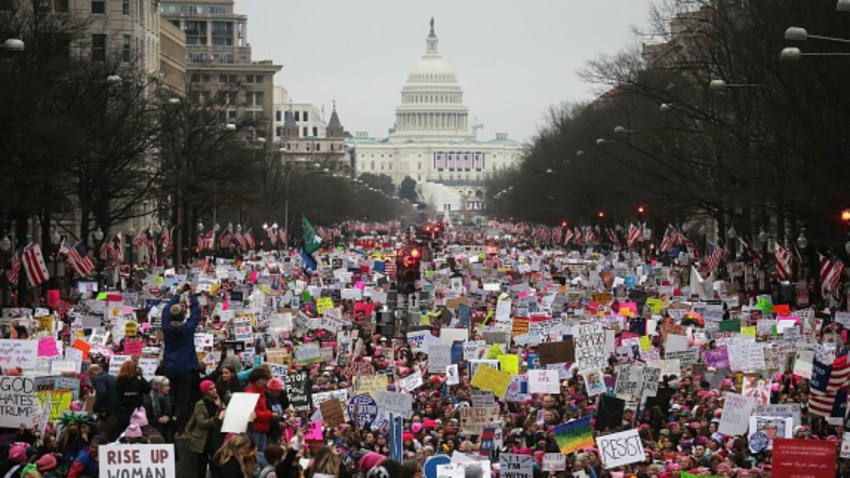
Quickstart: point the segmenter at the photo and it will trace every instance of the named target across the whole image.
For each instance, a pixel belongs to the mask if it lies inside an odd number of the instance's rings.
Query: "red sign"
[[[811,440],[774,438],[772,464],[774,477],[781,478],[789,477],[800,478],[817,478],[835,475],[836,451],[835,442],[823,440]]]

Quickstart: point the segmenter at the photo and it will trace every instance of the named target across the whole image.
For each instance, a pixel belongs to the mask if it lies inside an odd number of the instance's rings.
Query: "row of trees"
[[[581,74],[585,80],[602,86],[603,92],[594,102],[553,106],[519,167],[489,180],[488,203],[495,216],[549,223],[597,224],[604,212],[604,221],[621,223],[638,219],[637,208],[643,206],[654,229],[662,231],[667,222],[684,223],[701,218],[714,219],[720,232],[732,226],[750,238],[765,230],[781,239],[797,237],[801,228],[819,244],[843,247],[838,212],[850,206],[844,189],[850,166],[848,97],[845,92],[850,63],[829,56],[806,57],[797,62],[780,60],[780,50],[793,45],[807,52],[834,53],[833,43],[811,41],[796,45],[783,38],[789,26],[802,26],[814,34],[850,39],[850,17],[836,13],[834,0],[802,2],[791,0],[703,0],[684,2],[662,1],[653,8],[651,28],[640,36],[664,40],[658,44],[629,46],[616,55],[598,57]]]
[[[285,166],[277,145],[258,141],[268,125],[243,121],[228,125],[225,108],[238,95],[238,84],[209,95],[195,90],[190,82],[182,96],[160,80],[144,74],[139,66],[119,55],[96,61],[80,51],[89,33],[89,20],[70,14],[37,14],[37,0],[32,6],[0,17],[0,33],[24,41],[24,51],[0,51],[0,193],[0,232],[13,230],[18,244],[39,239],[47,245],[61,217],[74,226],[59,233],[92,244],[92,232],[99,228],[107,238],[130,219],[153,215],[155,221],[174,228],[176,260],[181,260],[195,243],[198,221],[240,224],[257,229],[266,221],[282,222],[287,208],[291,225],[297,225],[302,212],[319,225],[351,219],[379,221],[397,217],[399,202],[345,179],[308,166]],[[28,238],[29,225],[40,223],[41,238]]]

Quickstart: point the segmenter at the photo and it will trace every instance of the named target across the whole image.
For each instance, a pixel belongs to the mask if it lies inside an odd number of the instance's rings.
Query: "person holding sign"
[[[194,345],[194,334],[201,317],[201,311],[197,296],[190,284],[185,284],[171,299],[163,310],[162,317],[164,340],[163,369],[171,384],[171,392],[177,406],[177,418],[176,431],[181,434],[189,417],[189,409],[191,402],[191,388],[193,383],[198,383],[193,380],[193,372],[197,369],[199,364]],[[190,297],[188,316],[185,304],[181,303],[182,294],[191,293]]]
[[[90,446],[82,451],[76,456],[72,465],[68,473],[67,478],[99,478],[98,446],[107,444],[106,436],[98,435],[93,438]]]
[[[200,388],[203,398],[195,404],[192,415],[186,426],[187,448],[190,453],[187,461],[194,463],[195,467],[195,476],[206,476],[207,466],[211,456],[218,447],[218,439],[225,411],[219,398],[215,384],[207,379],[200,384]]]
[[[271,428],[271,421],[277,421],[281,417],[280,413],[272,411],[268,406],[266,398],[266,385],[270,377],[268,371],[264,368],[258,368],[251,371],[249,378],[249,383],[243,392],[248,393],[255,393],[260,395],[254,410],[255,417],[253,421],[252,434],[252,438],[258,449],[265,449],[268,443],[268,434]]]

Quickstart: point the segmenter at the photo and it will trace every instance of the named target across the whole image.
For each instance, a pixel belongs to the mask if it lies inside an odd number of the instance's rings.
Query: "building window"
[[[302,132],[302,136],[304,137],[308,137],[309,131],[310,130],[306,127],[303,127]]]
[[[295,122],[300,121],[300,113],[299,111],[295,111],[294,114],[294,120],[297,121]]]
[[[318,128],[314,126],[312,129],[313,135],[314,137],[318,137]]]
[[[131,42],[132,40],[130,35],[123,35],[122,58],[124,62],[131,62]]]
[[[56,0],[54,3],[54,11],[57,13],[68,13],[69,11],[69,4],[68,0]]]
[[[122,14],[125,15],[129,15],[131,14],[130,9],[130,0],[123,0],[122,5]]]
[[[93,34],[91,41],[92,44],[91,49],[91,56],[92,60],[99,61],[105,61],[106,57],[106,44],[107,36],[104,34]]]
[[[308,121],[308,113],[309,112],[305,111],[303,113],[303,121]]]
[[[321,150],[321,145],[320,143],[316,143],[315,146],[315,151],[317,151],[317,152]]]
[[[101,14],[105,13],[105,0],[92,0],[91,6],[93,15],[94,14]]]
[[[281,120],[282,114],[281,116],[281,111],[276,111],[275,114],[277,123],[278,121],[279,123],[282,119]]]
[[[247,101],[249,106],[263,106],[264,96],[263,92],[246,92]]]

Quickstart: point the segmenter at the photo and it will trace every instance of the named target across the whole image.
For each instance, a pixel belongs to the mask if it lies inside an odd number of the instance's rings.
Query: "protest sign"
[[[307,371],[299,371],[297,372],[287,373],[284,377],[287,395],[295,412],[312,412],[311,387]]]
[[[714,349],[706,350],[704,354],[705,362],[707,366],[717,368],[726,368],[730,367],[728,351],[726,346],[722,345]]]
[[[756,405],[753,411],[753,414],[759,416],[764,416],[788,418],[792,418],[793,427],[801,426],[801,405],[797,403],[798,404],[774,404]]]
[[[349,402],[347,409],[349,417],[360,427],[369,428],[379,415],[378,403],[369,395],[362,394],[353,397]]]
[[[533,466],[534,462],[531,455],[506,453],[499,454],[499,476],[502,478],[533,478]]]
[[[464,342],[463,347],[463,354],[464,360],[468,361],[473,360],[477,360],[481,358],[483,353],[486,349],[486,342],[482,340],[483,341],[470,341]]]
[[[57,340],[52,337],[44,337],[39,339],[37,345],[37,356],[40,357],[52,358],[60,355],[59,347],[58,349],[57,344]]]
[[[37,392],[36,395],[38,398],[40,407],[44,407],[49,405],[49,421],[57,421],[65,411],[66,412],[70,410],[72,399],[72,392],[68,390],[52,390],[48,391]]]
[[[398,383],[400,391],[410,392],[421,386],[423,383],[421,372],[417,371],[403,378],[398,379]]]
[[[341,402],[336,398],[332,398],[332,399],[325,401],[320,404],[320,408],[323,419],[328,426],[333,427],[337,426],[345,421]]]
[[[353,377],[352,386],[354,395],[364,394],[368,394],[375,397],[376,392],[386,390],[388,385],[388,378],[384,375],[360,375]]]
[[[296,363],[300,365],[305,365],[320,362],[321,360],[320,344],[313,342],[300,345],[295,348],[295,355]]]
[[[35,385],[32,378],[20,376],[0,376],[0,427],[17,429],[23,422],[29,428],[38,424],[31,421],[38,415],[40,406],[35,395]]]
[[[644,448],[637,430],[633,429],[622,432],[608,435],[596,437],[596,441],[600,454],[600,459],[606,465],[606,469],[609,469],[633,463],[644,461],[646,458],[644,454]]]
[[[140,357],[138,360],[138,365],[142,372],[143,377],[147,380],[150,380],[154,378],[156,374],[156,370],[159,366],[159,359],[156,357]]]
[[[429,367],[433,367],[434,370],[441,370],[452,364],[451,357],[451,345],[442,343],[432,343],[427,346],[428,362]]]
[[[114,355],[109,358],[109,366],[108,373],[112,375],[117,375],[120,370],[122,365],[126,362],[132,360],[133,357],[130,355]]]
[[[773,476],[779,477],[792,476],[796,478],[815,478],[831,476],[835,473],[836,455],[836,448],[834,442],[825,440],[810,440],[781,438],[777,437],[774,441],[771,464]]]
[[[566,456],[562,453],[545,453],[543,456],[542,471],[562,471],[566,470]]]
[[[554,370],[528,370],[528,391],[533,394],[537,393],[560,394],[560,383],[558,379],[558,372]]]
[[[472,435],[479,435],[483,432],[484,428],[496,425],[499,421],[499,407],[495,406],[491,407],[467,407],[461,408],[460,420],[462,433]]]
[[[458,365],[454,364],[446,367],[446,384],[450,386],[459,384],[460,382]]]
[[[19,367],[24,370],[33,370],[37,367],[38,351],[38,341],[21,339],[0,339],[0,365],[4,370],[12,368]]]
[[[575,362],[575,351],[573,339],[563,341],[559,342],[542,343],[539,345],[540,365],[543,366],[554,363]]]
[[[486,364],[481,364],[476,371],[470,383],[473,386],[483,390],[492,391],[499,399],[503,398],[511,381],[511,376],[492,367]]]
[[[593,435],[591,425],[591,417],[587,416],[570,422],[557,425],[554,430],[554,434],[559,448],[562,454],[567,454],[576,452],[585,448],[593,446]]]
[[[392,413],[405,419],[409,419],[412,414],[413,397],[411,394],[386,391],[378,391],[375,396],[375,400],[381,410],[385,413]]]
[[[643,371],[641,367],[628,365],[624,365],[619,367],[615,388],[615,393],[616,397],[629,401],[639,398],[643,381]]]
[[[107,477],[137,477],[176,478],[174,444],[134,444],[130,445],[116,444],[105,444],[98,447],[98,455],[100,476]]]
[[[244,433],[247,429],[249,418],[255,407],[260,395],[255,393],[249,393],[235,392],[232,396],[227,408],[222,425],[221,433]]]
[[[602,370],[581,371],[585,381],[587,396],[595,396],[603,393],[606,391],[606,387]]]
[[[577,367],[581,370],[604,369],[607,365],[607,356],[605,344],[605,331],[599,324],[585,324],[579,326],[576,331],[575,338],[575,360]]]
[[[750,415],[756,404],[755,399],[748,397],[732,393],[726,393],[725,397],[725,401],[718,430],[721,433],[727,435],[744,435],[748,428]]]

